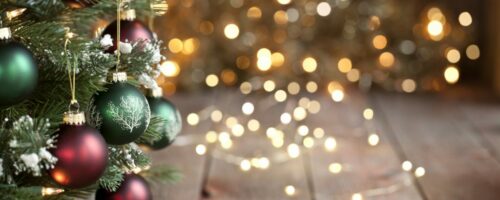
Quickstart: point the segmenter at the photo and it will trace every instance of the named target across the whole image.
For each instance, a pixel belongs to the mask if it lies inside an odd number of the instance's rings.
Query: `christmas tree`
[[[168,4],[161,0],[138,0],[134,1],[90,0],[1,0],[0,5],[0,116],[3,120],[0,125],[0,191],[3,199],[53,198],[58,199],[86,198],[95,193],[97,199],[115,198],[130,193],[134,199],[151,199],[151,192],[144,178],[155,178],[162,181],[174,180],[177,176],[176,172],[167,167],[151,168],[151,161],[139,146],[151,149],[160,149],[169,145],[181,129],[180,114],[173,104],[162,97],[162,93],[155,80],[159,73],[154,66],[164,58],[161,54],[161,42],[144,22],[165,13]],[[105,23],[106,29],[98,29]]]

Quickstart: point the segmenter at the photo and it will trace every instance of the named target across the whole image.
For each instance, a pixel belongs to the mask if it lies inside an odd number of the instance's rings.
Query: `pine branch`
[[[99,185],[109,191],[115,191],[120,185],[120,184],[123,180],[123,172],[118,166],[110,164],[107,168],[103,175],[99,180]]]
[[[157,141],[161,139],[163,136],[161,132],[162,128],[165,124],[166,119],[165,121],[160,117],[152,115],[150,121],[149,125],[144,134],[141,135],[135,142],[139,144],[152,144]]]

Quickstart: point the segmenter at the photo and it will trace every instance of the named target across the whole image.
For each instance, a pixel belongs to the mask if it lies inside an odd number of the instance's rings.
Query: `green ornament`
[[[164,123],[158,131],[162,134],[162,138],[152,144],[143,144],[155,150],[158,150],[166,147],[170,145],[174,140],[177,135],[181,132],[182,126],[182,121],[180,113],[173,103],[162,97],[162,95],[153,95],[147,97],[148,102],[153,116],[157,116],[164,120]]]
[[[10,40],[10,29],[6,28],[0,28],[0,39],[8,39],[6,40],[0,40],[0,107],[5,107],[13,105],[25,99],[33,92],[37,85],[38,77],[38,71],[35,60],[31,51],[26,48],[23,44]],[[1,33],[8,32],[9,36],[1,35]]]
[[[99,129],[108,144],[120,145],[132,142],[141,136],[148,127],[150,119],[150,111],[148,103],[144,95],[135,87],[127,83],[122,78],[116,82],[106,85],[107,90],[99,93],[94,96],[94,105],[100,119]],[[126,74],[124,78],[126,81]]]

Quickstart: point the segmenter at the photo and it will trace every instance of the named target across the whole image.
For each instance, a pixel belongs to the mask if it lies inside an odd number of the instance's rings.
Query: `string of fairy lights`
[[[266,80],[263,84],[244,82],[240,87],[241,102],[232,105],[240,106],[239,113],[231,115],[229,110],[234,109],[229,106],[219,107],[215,105],[210,105],[196,112],[190,113],[186,116],[186,122],[191,126],[195,127],[197,131],[203,131],[205,127],[209,130],[203,135],[187,135],[178,137],[174,145],[195,145],[194,151],[199,155],[208,155],[237,167],[244,173],[250,173],[254,170],[267,170],[272,167],[283,167],[290,160],[300,158],[304,152],[316,148],[321,148],[328,153],[336,153],[339,142],[334,135],[326,133],[331,131],[309,125],[308,118],[320,112],[325,103],[335,103],[342,102],[345,94],[343,90],[330,89],[331,102],[322,102],[311,97],[320,97],[323,93],[314,82],[309,82],[302,86],[296,82],[292,82],[282,89],[277,88],[273,80]],[[410,186],[412,182],[410,172],[417,178],[425,175],[425,168],[421,166],[416,166],[410,161],[406,160],[401,163],[401,177],[394,183],[387,186],[360,191],[352,194],[352,199],[357,200],[372,196],[388,195],[406,187]],[[236,145],[244,145],[244,141],[247,134],[261,136],[264,140],[267,139],[274,150],[267,154],[258,153],[251,157],[236,154],[229,151]],[[363,127],[370,132],[366,136],[366,145],[373,147],[379,145],[381,139],[373,124],[375,113],[372,108],[366,107],[360,114],[364,118]],[[276,120],[280,123],[265,128],[261,121],[270,119],[257,118],[259,112],[269,112],[270,108],[282,104],[283,111]],[[348,163],[332,162],[327,166],[327,170],[333,175],[351,171],[352,166]],[[299,191],[295,185],[283,185],[283,192],[289,196],[297,195]],[[254,103],[249,100],[255,95],[259,95],[260,100]],[[210,124],[201,128],[202,124]],[[261,96],[262,90],[266,95]]]

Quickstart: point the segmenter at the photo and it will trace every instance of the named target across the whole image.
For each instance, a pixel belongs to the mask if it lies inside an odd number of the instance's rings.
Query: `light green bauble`
[[[150,119],[150,109],[147,101],[144,95],[135,87],[123,81],[112,83],[106,86],[107,90],[99,93],[94,96],[94,105],[99,115],[100,121],[99,129],[108,144],[120,145],[132,142],[140,137],[148,127]]]
[[[32,53],[23,45],[14,41],[0,40],[0,108],[10,106],[20,102],[28,97],[33,92],[36,87],[38,79],[38,70]]]
[[[170,145],[174,140],[177,135],[181,132],[182,126],[182,120],[179,112],[176,106],[162,96],[148,96],[147,99],[153,116],[159,116],[163,121],[161,128],[160,126],[158,131],[162,134],[162,138],[160,140],[156,141],[152,144],[143,144],[154,150],[159,150],[164,148]]]

